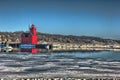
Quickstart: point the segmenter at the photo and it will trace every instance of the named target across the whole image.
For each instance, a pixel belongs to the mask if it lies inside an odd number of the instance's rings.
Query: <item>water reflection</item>
[[[21,52],[29,52],[34,54],[38,52],[38,49],[36,48],[21,48]]]

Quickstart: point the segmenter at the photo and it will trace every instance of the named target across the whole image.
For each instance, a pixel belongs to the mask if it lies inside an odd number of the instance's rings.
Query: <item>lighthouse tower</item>
[[[37,41],[38,38],[36,34],[38,34],[36,32],[36,28],[34,24],[33,23],[30,29],[31,39],[31,44],[37,44],[38,40]]]

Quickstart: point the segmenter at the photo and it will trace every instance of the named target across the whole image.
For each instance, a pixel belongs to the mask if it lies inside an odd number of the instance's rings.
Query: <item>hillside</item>
[[[37,32],[39,33],[37,33],[38,37],[39,42],[40,41],[53,42],[68,43],[76,43],[83,44],[85,43],[89,44],[87,43],[92,44],[97,44],[95,43],[100,44],[120,44],[120,40],[105,39],[97,37],[85,36],[80,36],[66,35],[62,35],[50,34]],[[13,42],[15,42],[17,38],[20,40],[21,40],[21,35],[22,31],[18,31],[20,32],[0,32],[1,37],[4,41],[5,38],[9,39]]]

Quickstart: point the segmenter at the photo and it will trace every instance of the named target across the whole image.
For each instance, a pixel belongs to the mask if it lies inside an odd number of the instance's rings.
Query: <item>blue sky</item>
[[[37,31],[45,33],[58,34],[69,35],[73,35],[84,36],[82,35],[91,36],[95,36],[99,37],[116,39],[120,39],[120,1],[118,0],[0,0],[0,31],[7,31],[11,32],[16,31],[26,31],[28,30],[28,26],[33,23],[36,25],[37,29]]]

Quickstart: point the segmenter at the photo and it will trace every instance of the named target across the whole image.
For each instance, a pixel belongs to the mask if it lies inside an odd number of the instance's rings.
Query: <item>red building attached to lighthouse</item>
[[[29,29],[29,32],[27,33],[22,33],[21,36],[21,48],[22,46],[21,51],[24,52],[29,52],[36,53],[37,52],[37,48],[36,50],[35,45],[37,44],[38,40],[36,29],[35,25],[33,23]]]

